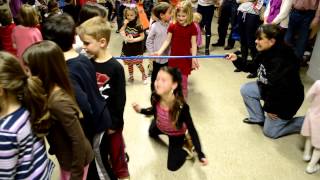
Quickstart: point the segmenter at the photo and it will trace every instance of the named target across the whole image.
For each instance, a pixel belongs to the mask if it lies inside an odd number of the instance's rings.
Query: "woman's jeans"
[[[249,121],[259,123],[264,123],[263,130],[264,134],[268,137],[273,138],[278,138],[285,135],[296,133],[300,132],[304,118],[305,117],[296,117],[290,120],[286,120],[278,118],[274,120],[270,119],[267,115],[266,117],[262,107],[260,100],[261,102],[261,97],[259,89],[256,81],[254,82],[250,82],[243,85],[242,86],[240,90],[242,96],[247,110],[249,114]]]

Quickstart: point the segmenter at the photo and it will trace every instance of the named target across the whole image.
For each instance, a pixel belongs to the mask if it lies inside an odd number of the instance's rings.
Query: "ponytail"
[[[16,58],[12,55],[8,53],[0,51],[0,85],[3,89],[5,93],[11,96],[15,96],[17,100],[21,102],[22,106],[26,108],[30,113],[30,121],[33,131],[37,136],[41,137],[47,134],[49,129],[51,125],[49,118],[49,114],[47,104],[47,99],[44,88],[42,87],[42,83],[40,79],[34,76],[28,77]]]
[[[42,83],[40,79],[34,75],[23,80],[25,84],[23,92],[23,97],[22,101],[25,106],[29,111],[31,115],[30,119],[32,126],[33,132],[39,137],[41,137],[47,135],[52,123],[50,119],[50,114],[48,109],[47,98],[44,88],[42,87]]]

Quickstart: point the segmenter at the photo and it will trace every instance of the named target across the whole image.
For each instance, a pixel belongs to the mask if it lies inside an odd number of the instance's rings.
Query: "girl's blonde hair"
[[[133,11],[136,15],[135,22],[136,20],[136,25],[139,26],[141,25],[139,18],[138,10],[137,7],[132,8],[126,7],[124,11],[124,18],[126,18],[128,11]]]
[[[174,23],[176,23],[177,18],[177,14],[180,12],[186,13],[187,15],[187,17],[186,24],[189,25],[193,22],[193,14],[192,5],[190,1],[181,1],[176,7],[174,14]]]
[[[193,13],[193,18],[194,22],[200,23],[202,20],[202,15],[200,13],[196,12]]]
[[[18,101],[30,112],[30,122],[34,133],[39,137],[41,137],[47,134],[51,125],[49,118],[49,113],[47,103],[47,99],[46,94],[41,81],[38,77],[33,76],[29,77],[22,68],[17,59],[12,55],[8,53],[0,51],[0,86],[5,92],[4,96],[15,96]]]
[[[28,4],[23,4],[20,9],[19,14],[19,20],[22,25],[28,27],[34,27],[39,24],[39,18],[38,13],[35,7],[32,6]]]

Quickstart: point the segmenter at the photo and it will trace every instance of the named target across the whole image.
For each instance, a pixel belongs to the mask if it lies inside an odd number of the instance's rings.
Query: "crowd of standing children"
[[[0,135],[6,142],[0,144],[0,177],[12,179],[50,179],[54,165],[46,154],[45,137],[50,145],[49,153],[56,156],[60,166],[60,178],[64,180],[75,179],[99,179],[103,180],[130,179],[128,165],[129,157],[126,151],[123,135],[124,121],[124,110],[126,102],[126,80],[123,66],[116,60],[108,50],[111,33],[111,25],[107,20],[112,21],[116,16],[118,25],[117,30],[123,39],[121,56],[143,56],[146,47],[149,54],[157,56],[163,55],[178,56],[196,56],[198,48],[202,48],[202,33],[206,34],[204,46],[206,55],[210,54],[211,27],[214,11],[221,3],[221,15],[218,22],[219,40],[212,46],[224,46],[229,22],[232,28],[226,49],[231,50],[234,45],[234,34],[240,33],[241,60],[247,62],[249,51],[253,62],[258,53],[255,42],[255,34],[260,24],[279,24],[286,35],[285,41],[292,45],[298,58],[302,61],[307,39],[315,36],[320,24],[320,0],[272,0],[268,2],[261,0],[205,0],[191,1],[187,0],[153,3],[146,0],[142,3],[146,12],[141,11],[139,2],[127,0],[88,2],[82,0],[76,1],[67,1],[63,6],[57,0],[10,1],[8,6],[6,1],[0,0],[0,47],[4,52],[0,51]],[[149,129],[150,137],[157,139],[160,134],[166,134],[169,140],[167,168],[172,171],[178,170],[188,158],[193,158],[195,150],[202,165],[207,165],[208,161],[202,149],[199,137],[194,125],[187,102],[188,92],[188,78],[192,71],[199,69],[198,59],[160,59],[154,58],[152,62],[153,68],[151,79],[151,108],[142,108],[136,103],[131,104],[137,113],[154,116]],[[320,154],[318,112],[319,81],[312,86],[308,94],[312,102],[310,109],[307,113],[301,133],[307,137],[303,159],[309,162],[305,172],[314,173],[320,170],[319,160]],[[140,69],[142,82],[147,85],[147,78],[142,59],[123,60],[128,67],[129,83],[134,81],[134,64]],[[147,32],[144,14],[151,22]],[[256,77],[257,73],[251,73],[248,78]],[[25,149],[33,149],[31,153]],[[29,165],[26,172],[25,164]]]

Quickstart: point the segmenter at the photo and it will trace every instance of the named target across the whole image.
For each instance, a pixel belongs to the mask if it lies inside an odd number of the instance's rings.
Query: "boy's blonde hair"
[[[81,24],[77,29],[77,33],[81,36],[83,35],[87,35],[92,36],[95,40],[99,41],[100,39],[105,38],[107,42],[107,44],[109,43],[111,31],[110,24],[103,18],[98,16],[90,19]]]
[[[19,14],[19,18],[20,22],[23,26],[30,27],[34,27],[39,24],[39,18],[38,13],[35,7],[32,6],[28,4],[23,4],[20,9]]]
[[[174,15],[174,23],[176,22],[177,18],[177,14],[178,12],[182,12],[187,14],[187,18],[186,23],[188,25],[192,23],[193,21],[193,14],[192,5],[190,1],[181,1],[176,7]]]
[[[194,12],[193,15],[193,21],[199,23],[202,21],[202,15],[200,13],[196,12]]]

